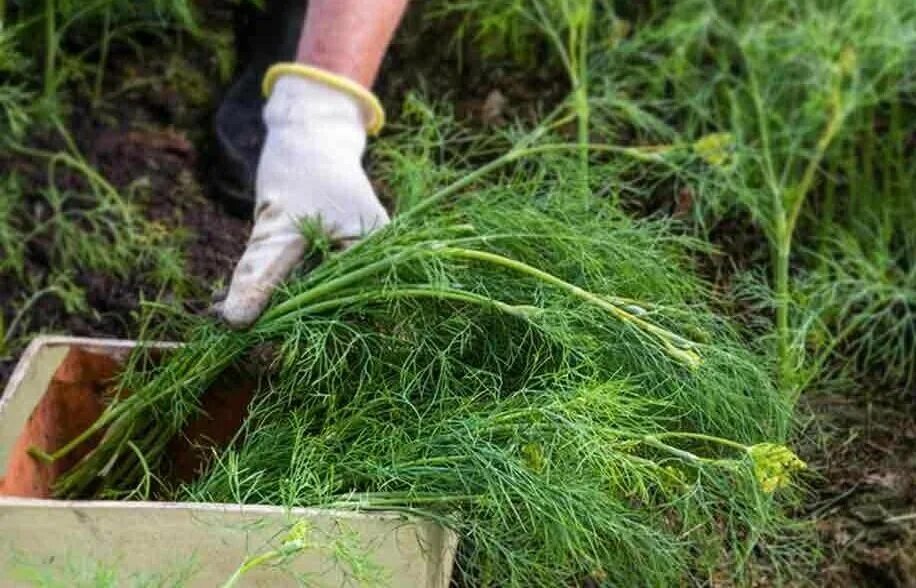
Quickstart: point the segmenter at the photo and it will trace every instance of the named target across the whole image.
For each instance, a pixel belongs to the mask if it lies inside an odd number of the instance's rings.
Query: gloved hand
[[[347,86],[347,82],[318,71],[318,79],[292,74],[280,75],[273,84],[265,81],[266,86],[273,86],[264,113],[267,135],[257,170],[254,226],[245,251],[234,271],[227,297],[218,310],[226,322],[236,328],[251,325],[265,308],[275,287],[302,261],[306,246],[300,227],[303,219],[316,220],[332,239],[344,246],[389,222],[388,215],[380,203],[362,167],[361,159],[366,143],[367,121],[374,113],[372,106],[381,115],[377,102],[367,105],[360,92],[372,97],[367,91]],[[367,126],[376,127],[382,123],[378,118]]]

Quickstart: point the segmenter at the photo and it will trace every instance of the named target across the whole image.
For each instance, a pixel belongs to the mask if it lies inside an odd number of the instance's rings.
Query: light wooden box
[[[97,368],[85,367],[83,359],[91,357],[119,365],[136,345],[131,341],[50,336],[36,338],[23,354],[0,399],[0,565],[0,586],[20,586],[27,570],[97,561],[120,571],[125,578],[133,574],[165,573],[181,569],[191,574],[187,586],[213,587],[222,585],[246,558],[277,547],[293,523],[304,520],[314,531],[312,536],[332,539],[344,533],[358,538],[359,551],[384,570],[390,587],[448,588],[457,542],[456,535],[435,523],[394,513],[362,513],[316,509],[285,509],[271,506],[117,501],[66,501],[50,499],[48,487],[59,472],[45,464],[38,464],[24,453],[33,442],[52,450],[73,435],[73,431],[60,432],[60,427],[82,427],[94,417],[73,409],[72,401],[102,376]],[[259,567],[244,575],[236,586],[296,586],[298,574],[316,586],[349,586],[348,571],[325,549],[306,549],[282,567]],[[175,344],[160,344],[161,349],[174,348]]]

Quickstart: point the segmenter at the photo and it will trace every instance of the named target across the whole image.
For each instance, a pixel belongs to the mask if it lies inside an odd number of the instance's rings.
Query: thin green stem
[[[645,444],[667,452],[679,458],[692,463],[702,463],[710,461],[706,458],[701,457],[688,451],[677,448],[664,443],[654,436],[646,436],[641,439],[644,444]]]
[[[428,197],[397,218],[401,219],[413,217],[427,210],[434,205],[453,195],[487,175],[518,160],[537,155],[555,152],[576,152],[584,147],[578,143],[557,143],[511,150],[490,162],[465,175],[459,180]],[[663,153],[659,153],[657,147],[627,147],[615,145],[588,143],[586,147],[589,151],[609,153],[626,156],[640,161],[657,163],[664,162]]]
[[[371,276],[387,269],[398,263],[417,256],[418,252],[411,250],[400,252],[318,285],[277,305],[264,313],[258,322],[257,326],[268,326],[272,322],[289,313],[304,307],[308,303],[362,281]]]
[[[791,250],[790,240],[786,239],[784,217],[777,217],[776,222],[778,240],[775,246],[774,284],[775,288],[776,320],[778,371],[780,384],[783,388],[784,392],[788,392],[788,382],[793,371],[791,353],[791,338],[789,314],[790,314],[789,261]]]
[[[102,89],[105,71],[108,57],[111,38],[111,16],[112,8],[109,3],[105,8],[104,14],[102,38],[101,43],[99,61],[96,67],[96,72],[93,89],[92,103],[97,108],[101,101]]]
[[[592,9],[592,1],[588,0],[583,7],[583,15],[577,32],[578,42],[575,49],[578,71],[574,84],[574,100],[577,117],[577,136],[580,147],[580,158],[582,190],[585,197],[589,196],[589,151],[588,146],[590,139],[590,111],[588,85],[589,78],[588,65],[589,34],[591,25]]]
[[[721,445],[742,451],[746,451],[748,447],[743,444],[725,438],[699,433],[676,431],[668,432],[658,433],[651,436],[657,439],[676,438],[698,440]]]
[[[799,183],[788,192],[786,233],[790,244],[803,205],[812,187],[821,163],[828,149],[839,132],[845,119],[845,114],[839,89],[835,89],[831,102],[831,115],[817,142],[814,154],[809,159]]]
[[[290,548],[284,545],[284,550],[272,550],[256,556],[252,556],[246,559],[241,566],[239,566],[226,582],[222,584],[222,588],[230,588],[234,587],[244,574],[251,570],[260,566],[266,564],[287,554]]]
[[[615,317],[653,335],[662,342],[664,350],[673,357],[695,368],[699,364],[700,358],[693,349],[697,344],[678,335],[640,318],[615,305],[606,298],[595,294],[532,266],[494,253],[462,248],[443,248],[440,252],[444,255],[460,258],[487,262],[523,273],[559,288],[588,303],[603,309]]]
[[[399,287],[394,289],[363,292],[336,298],[309,305],[287,313],[271,322],[269,327],[274,330],[278,324],[303,316],[320,313],[366,302],[381,301],[391,301],[399,299],[420,298],[427,298],[452,301],[478,305],[494,309],[521,318],[527,318],[529,313],[527,308],[513,305],[485,296],[470,292],[456,289],[425,287]]]
[[[336,500],[327,505],[330,508],[351,507],[368,507],[377,508],[392,505],[419,505],[442,504],[479,501],[483,498],[479,495],[473,494],[441,495],[412,495],[408,493],[360,493],[352,497],[348,496],[344,499]]]
[[[839,89],[834,89],[831,101],[832,107],[830,117],[817,142],[814,154],[809,160],[799,182],[785,193],[785,197],[777,198],[777,208],[775,222],[775,260],[774,273],[776,308],[776,322],[778,353],[778,369],[780,384],[786,394],[794,394],[795,388],[789,384],[795,369],[793,358],[790,323],[791,294],[790,289],[790,259],[792,248],[793,236],[802,207],[812,187],[822,160],[840,129],[845,118]]]
[[[27,315],[30,309],[45,295],[55,293],[60,293],[60,287],[52,285],[36,291],[30,295],[28,299],[19,307],[9,325],[1,334],[4,335],[0,339],[4,344],[9,343],[12,339],[13,335],[20,323]]]
[[[101,190],[111,196],[117,196],[116,202],[123,204],[123,200],[115,188],[96,170],[84,160],[78,152],[74,155],[63,152],[53,152],[34,148],[12,142],[5,145],[10,150],[20,154],[49,160],[49,175],[53,178],[53,166],[59,162],[84,175],[94,190]],[[76,149],[71,137],[59,120],[55,120],[56,127],[62,131],[61,135],[72,151]]]
[[[101,415],[86,429],[76,437],[57,450],[50,454],[34,446],[29,447],[27,451],[33,457],[45,463],[52,463],[65,456],[77,447],[99,432],[112,421],[115,417],[119,416],[119,405],[113,405]]]
[[[749,86],[753,104],[758,133],[760,134],[762,155],[764,163],[764,173],[774,205],[779,209],[774,212],[777,216],[781,215],[783,190],[781,184],[777,179],[773,158],[767,112],[763,97],[760,91],[758,78],[750,60],[745,59],[745,63],[748,73]]]
[[[53,99],[56,92],[56,56],[58,45],[58,41],[56,27],[56,11],[55,0],[45,0],[44,4],[45,38],[44,86],[44,97],[47,99]]]

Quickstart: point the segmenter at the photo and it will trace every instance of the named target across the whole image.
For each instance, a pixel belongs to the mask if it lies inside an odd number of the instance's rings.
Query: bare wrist
[[[297,53],[297,60],[301,63],[319,68],[355,81],[368,89],[372,86],[385,53],[407,4],[407,0],[312,0],[309,5]]]

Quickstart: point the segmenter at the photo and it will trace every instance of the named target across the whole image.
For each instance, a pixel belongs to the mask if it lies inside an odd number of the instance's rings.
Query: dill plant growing
[[[139,40],[177,30],[196,31],[191,4],[182,0],[163,0],[141,3],[106,0],[83,2],[49,0],[42,2],[4,2],[0,14],[0,72],[8,77],[0,87],[0,156],[11,161],[32,159],[46,164],[47,185],[38,187],[11,171],[0,187],[4,200],[0,214],[0,279],[15,280],[25,290],[20,300],[5,311],[10,320],[3,333],[4,352],[14,352],[28,332],[28,311],[41,299],[49,295],[58,298],[68,313],[88,310],[77,274],[88,271],[104,272],[122,278],[143,273],[144,282],[182,295],[189,285],[180,248],[182,233],[172,234],[162,224],[145,220],[140,206],[142,182],[136,182],[119,192],[84,156],[67,126],[67,99],[92,94],[93,103],[98,103],[110,48],[127,46],[139,51]],[[28,253],[38,247],[43,251],[40,265],[49,264],[49,272],[34,272]],[[51,139],[52,150],[40,138]]]
[[[164,30],[174,25],[193,32],[196,28],[194,7],[188,0],[155,0],[151,2],[130,2],[122,0],[95,0],[87,2],[78,2],[71,0],[43,0],[39,2],[12,2],[0,11],[4,20],[19,27],[31,48],[42,55],[42,97],[49,103],[56,103],[58,88],[69,79],[83,77],[86,58],[93,53],[97,56],[94,87],[99,89],[112,41],[118,39],[129,41],[141,31],[154,32]],[[72,52],[65,42],[68,35],[87,32],[98,37],[98,41]]]
[[[781,528],[773,492],[801,462],[779,444],[786,435],[788,411],[755,357],[746,351],[730,325],[708,309],[709,289],[690,271],[689,252],[702,244],[674,232],[662,221],[631,221],[605,199],[570,197],[568,179],[581,173],[580,144],[520,142],[505,155],[469,171],[462,160],[430,157],[427,133],[396,137],[405,144],[399,159],[378,166],[390,177],[412,177],[432,193],[395,218],[391,225],[286,284],[252,330],[233,333],[202,318],[188,344],[159,366],[149,366],[138,353],[120,383],[132,395],[115,399],[94,427],[52,456],[32,451],[39,459],[54,460],[97,431],[104,431],[101,443],[56,486],[59,496],[125,497],[169,469],[164,448],[198,409],[201,395],[223,369],[243,363],[252,349],[269,350],[260,386],[241,429],[228,447],[219,449],[193,482],[157,488],[157,493],[177,499],[399,511],[436,520],[458,531],[464,541],[457,573],[477,585],[556,586],[590,577],[613,584],[659,585],[713,573],[727,550],[737,571],[756,542]],[[629,158],[679,158],[676,148],[663,154],[594,144],[594,166],[606,174]],[[416,158],[431,160],[438,170],[418,179]]]
[[[817,214],[826,221],[816,236],[814,244],[805,250],[812,266],[799,277],[799,291],[807,313],[812,319],[805,333],[808,338],[823,341],[811,378],[822,368],[840,375],[849,375],[908,390],[916,380],[916,241],[911,229],[916,215],[916,201],[912,197],[916,168],[916,159],[906,145],[906,136],[916,130],[904,112],[913,106],[901,95],[855,116],[853,132],[839,147],[844,156],[833,161],[827,171],[831,179],[818,206]],[[883,120],[888,128],[879,131],[874,128]],[[847,362],[830,362],[838,357],[845,356]]]
[[[158,287],[182,290],[187,283],[180,245],[181,235],[171,235],[163,225],[144,219],[137,197],[139,182],[120,192],[87,161],[67,126],[65,102],[58,91],[64,84],[86,81],[92,57],[98,57],[96,83],[100,86],[110,44],[116,40],[131,44],[137,35],[167,28],[174,23],[192,27],[190,4],[177,0],[137,3],[100,0],[85,3],[60,0],[41,2],[9,2],[0,11],[0,72],[8,77],[0,87],[0,156],[9,161],[32,159],[46,165],[47,185],[38,187],[11,171],[0,187],[4,201],[0,211],[0,279],[15,280],[25,290],[20,302],[6,309],[9,322],[3,333],[4,352],[13,350],[27,333],[28,311],[42,298],[53,295],[62,302],[67,313],[88,310],[76,273],[95,270],[123,278],[139,269]],[[41,248],[49,272],[34,272],[27,259],[36,246]],[[52,150],[34,140],[39,137],[51,138],[59,147]],[[104,33],[96,43],[91,36],[104,25]],[[42,58],[44,65],[43,76],[37,74]]]
[[[794,399],[809,377],[803,328],[807,315],[794,305],[793,260],[805,259],[799,251],[799,227],[804,224],[813,200],[834,180],[824,171],[843,158],[839,146],[856,133],[856,117],[880,103],[904,94],[912,84],[913,48],[916,44],[916,9],[909,1],[883,0],[867,4],[853,0],[836,3],[767,1],[762,3],[715,4],[698,0],[682,0],[659,12],[607,55],[604,70],[608,77],[607,90],[612,98],[622,96],[630,108],[614,108],[615,116],[632,119],[632,126],[647,136],[668,133],[695,139],[715,132],[732,152],[730,157],[695,177],[690,185],[704,211],[716,217],[736,207],[749,212],[770,243],[772,262],[771,286],[774,306],[777,366],[782,388]]]
[[[589,151],[586,146],[591,140],[589,83],[590,79],[590,57],[600,48],[607,30],[611,30],[613,37],[620,32],[610,4],[602,0],[534,0],[505,2],[497,6],[478,0],[440,0],[432,4],[430,14],[434,17],[460,16],[461,23],[455,32],[455,42],[460,46],[466,37],[472,37],[485,57],[508,55],[518,62],[532,66],[536,56],[543,55],[556,62],[569,83],[570,93],[560,117],[551,123],[554,128],[574,121],[576,125],[576,139],[580,145],[580,172],[576,181],[580,182],[582,194],[588,194],[589,170]]]

